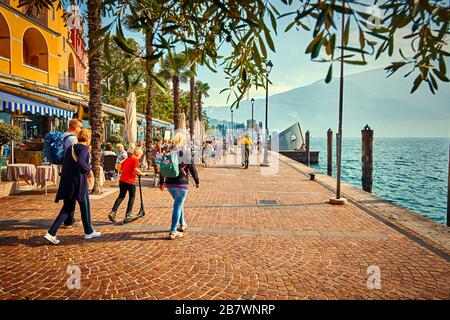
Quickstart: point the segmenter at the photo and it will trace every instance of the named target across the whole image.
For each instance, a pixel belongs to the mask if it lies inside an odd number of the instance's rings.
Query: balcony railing
[[[76,82],[74,78],[65,76],[60,74],[58,84],[60,88],[65,89],[77,91],[75,86]]]

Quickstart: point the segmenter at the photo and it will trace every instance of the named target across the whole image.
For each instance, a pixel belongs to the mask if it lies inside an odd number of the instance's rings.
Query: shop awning
[[[164,128],[170,130],[174,130],[174,125],[171,124],[164,121],[162,121],[158,119],[153,119],[152,121],[152,125],[158,127]],[[146,124],[146,120],[144,119],[141,120],[143,124],[144,125]]]
[[[68,119],[73,118],[73,111],[63,109],[46,104],[20,97],[15,95],[0,91],[0,111],[9,110],[12,112],[19,111],[22,113],[40,114],[42,115],[62,117]]]

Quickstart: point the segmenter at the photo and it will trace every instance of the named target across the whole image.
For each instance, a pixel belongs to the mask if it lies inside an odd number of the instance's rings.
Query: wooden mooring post
[[[362,189],[367,192],[372,192],[372,187],[373,181],[372,177],[373,169],[373,131],[367,124],[361,132],[362,134]]]
[[[309,130],[305,133],[306,147],[306,163],[309,167],[311,162],[310,155],[310,132]]]
[[[327,132],[327,175],[332,176],[332,162],[333,144],[333,132],[330,127]]]
[[[450,227],[450,143],[449,145],[449,150],[448,167],[448,178],[447,195],[447,226]]]

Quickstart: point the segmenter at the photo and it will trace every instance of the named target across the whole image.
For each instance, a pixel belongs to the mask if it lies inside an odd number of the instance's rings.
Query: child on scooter
[[[118,197],[115,201],[114,205],[108,217],[111,222],[116,223],[116,217],[117,211],[119,207],[124,199],[127,193],[129,193],[129,198],[127,206],[125,219],[123,220],[123,224],[133,220],[132,211],[136,192],[136,188],[135,184],[136,180],[136,175],[145,176],[146,174],[142,172],[139,168],[139,160],[143,153],[142,149],[137,147],[133,149],[132,156],[125,159],[121,166],[121,173],[119,183],[120,192]]]

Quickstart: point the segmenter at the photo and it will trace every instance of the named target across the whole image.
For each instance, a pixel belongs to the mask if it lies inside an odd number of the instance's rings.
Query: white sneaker
[[[98,237],[102,234],[101,233],[97,231],[94,231],[90,234],[86,234],[84,235],[84,239],[89,239],[93,238]]]
[[[186,223],[184,224],[180,224],[177,230],[178,231],[180,232],[184,232],[187,228],[187,224]]]
[[[176,239],[177,238],[181,238],[183,237],[183,233],[181,232],[175,231],[177,232],[171,232],[169,235],[169,239],[172,240]]]
[[[47,232],[47,234],[43,237],[53,244],[57,245],[58,243],[59,245],[60,241],[56,236],[53,236]]]

